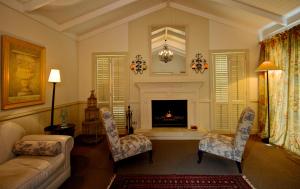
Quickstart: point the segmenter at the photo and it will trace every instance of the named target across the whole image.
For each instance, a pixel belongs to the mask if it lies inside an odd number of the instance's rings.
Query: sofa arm
[[[72,149],[74,145],[74,141],[73,137],[64,135],[44,135],[40,134],[42,135],[27,135],[21,138],[21,140],[40,141],[58,141],[61,143],[62,147],[62,153],[64,153],[66,159],[66,163],[65,166],[68,167],[70,166],[70,154]]]

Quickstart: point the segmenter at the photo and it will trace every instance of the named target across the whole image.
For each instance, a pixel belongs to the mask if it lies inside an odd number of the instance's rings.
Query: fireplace
[[[187,128],[187,100],[153,100],[151,101],[152,109],[152,126],[153,128],[158,127],[176,127]]]
[[[152,128],[153,124],[152,121],[152,101],[159,100],[175,100],[173,101],[182,100],[186,100],[187,116],[187,123],[185,124],[185,128],[175,128],[175,130],[190,129],[191,125],[199,125],[200,121],[200,111],[204,111],[201,113],[206,116],[209,111],[209,105],[206,109],[200,110],[199,107],[199,103],[206,103],[206,101],[200,101],[202,93],[200,93],[200,90],[203,85],[202,81],[192,81],[187,82],[136,82],[137,87],[140,89],[139,94],[140,98],[139,102],[140,104],[139,111],[140,119],[139,128],[134,131],[141,133],[146,132],[155,132],[158,130],[174,130],[174,127],[165,127],[157,128],[159,127]]]

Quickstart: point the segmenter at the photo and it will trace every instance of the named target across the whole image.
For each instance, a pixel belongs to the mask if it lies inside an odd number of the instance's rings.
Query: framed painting
[[[1,105],[2,109],[9,109],[45,103],[45,52],[45,48],[22,40],[20,40],[3,34],[2,39],[2,61],[1,65],[2,75],[2,96]]]

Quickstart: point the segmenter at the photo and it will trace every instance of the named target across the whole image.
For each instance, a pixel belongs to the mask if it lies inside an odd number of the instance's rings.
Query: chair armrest
[[[41,141],[58,141],[61,143],[62,147],[62,153],[64,153],[66,159],[66,163],[65,166],[68,167],[70,166],[70,154],[72,149],[74,145],[74,141],[73,137],[64,135],[45,135],[39,134],[41,135],[27,135],[21,138],[21,140]]]

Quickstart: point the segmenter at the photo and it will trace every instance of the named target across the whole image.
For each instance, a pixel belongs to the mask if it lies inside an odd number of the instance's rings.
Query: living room
[[[255,154],[255,146],[261,152],[267,153],[271,149],[286,153],[287,162],[291,159],[299,167],[299,129],[299,106],[294,105],[293,109],[295,113],[285,110],[290,108],[282,96],[289,96],[295,104],[299,104],[299,89],[298,76],[295,76],[293,88],[284,88],[283,74],[272,71],[258,70],[258,66],[265,61],[274,61],[279,69],[287,71],[289,63],[283,64],[278,60],[287,58],[284,53],[274,53],[268,40],[280,33],[294,30],[299,33],[300,5],[298,1],[290,0],[283,2],[245,0],[245,1],[230,0],[226,1],[216,0],[209,1],[153,0],[118,0],[96,1],[70,0],[66,1],[52,0],[39,1],[0,0],[0,34],[41,47],[45,53],[40,69],[40,102],[9,103],[9,81],[15,78],[9,77],[3,68],[6,62],[3,44],[1,53],[2,77],[0,123],[4,124],[8,122],[13,122],[23,127],[27,134],[44,134],[44,129],[52,123],[56,125],[65,122],[74,125],[75,155],[82,147],[76,148],[76,138],[84,133],[82,125],[86,117],[87,100],[94,89],[98,108],[108,107],[115,118],[120,135],[127,135],[126,112],[128,105],[132,113],[132,126],[135,133],[144,135],[151,139],[154,151],[153,155],[154,165],[169,144],[189,149],[189,145],[195,147],[194,153],[196,166],[197,147],[203,133],[210,132],[221,134],[234,135],[241,112],[246,107],[253,109],[255,115],[251,132],[250,145],[245,148]],[[186,101],[186,120],[183,127],[165,127],[153,128],[153,102],[162,100]],[[174,53],[174,60],[156,61],[159,57],[155,48],[162,49],[166,44]],[[90,153],[100,154],[96,147],[101,146],[103,157],[108,159],[108,146],[104,140],[99,144],[90,147]],[[222,170],[222,164],[216,172],[204,171],[200,174],[237,174],[235,165],[229,165],[228,172]],[[52,69],[59,69],[61,81],[54,84],[47,81]],[[266,185],[260,184],[261,180],[251,181],[255,176],[247,175],[247,168],[244,174],[256,188],[260,188]],[[109,184],[108,179],[113,173],[110,164],[104,166],[106,170],[111,169],[106,175],[105,185]],[[131,169],[122,164],[119,171],[124,174]],[[137,158],[148,169],[147,157]],[[267,138],[272,145],[268,147],[260,139]],[[165,172],[155,168],[162,173],[179,174],[171,170]],[[100,134],[105,136],[105,130],[102,124]],[[186,174],[198,174],[192,171],[182,171]],[[297,67],[300,61],[291,59]],[[178,159],[182,155],[179,149],[177,153]],[[299,175],[299,171],[293,171],[294,176]],[[190,164],[181,170],[189,170]],[[289,113],[288,119],[281,119]],[[251,164],[245,165],[251,171]],[[142,69],[137,67],[142,61]],[[269,176],[268,180],[278,178]],[[227,70],[224,76],[224,64]]]

